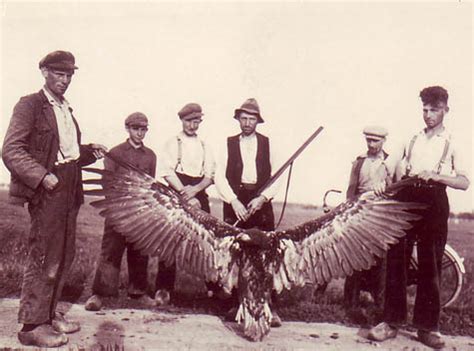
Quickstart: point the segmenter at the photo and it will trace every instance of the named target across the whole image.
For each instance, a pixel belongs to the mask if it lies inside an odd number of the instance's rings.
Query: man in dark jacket
[[[27,203],[31,219],[31,227],[28,243],[28,255],[24,274],[19,313],[19,322],[24,324],[17,336],[22,344],[43,347],[57,347],[67,343],[68,339],[64,334],[80,330],[79,323],[66,320],[62,314],[55,310],[69,269],[74,258],[76,221],[79,208],[83,201],[83,193],[81,181],[81,166],[92,163],[106,152],[106,147],[96,144],[80,145],[81,136],[78,124],[72,114],[72,110],[64,96],[76,68],[74,57],[70,52],[56,51],[49,54],[39,62],[39,67],[45,79],[45,85],[39,92],[21,98],[16,105],[4,140],[2,156],[5,164],[11,173],[10,198],[13,203],[21,204]]]

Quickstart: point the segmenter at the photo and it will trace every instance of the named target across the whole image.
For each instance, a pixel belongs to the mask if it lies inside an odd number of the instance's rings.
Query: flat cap
[[[180,119],[190,120],[198,118],[201,118],[204,114],[202,113],[202,109],[200,105],[196,103],[187,103],[178,113],[178,115]]]
[[[240,114],[241,112],[245,112],[256,116],[258,120],[258,123],[264,123],[264,121],[260,114],[260,111],[259,106],[255,98],[249,98],[243,103],[241,107],[235,110],[234,117],[235,119],[239,119]]]
[[[363,133],[367,139],[381,140],[385,138],[388,134],[388,132],[385,128],[378,126],[368,126],[364,128]]]
[[[65,51],[58,50],[50,53],[45,56],[39,63],[39,67],[40,69],[44,67],[61,70],[72,71],[79,68],[75,64],[75,59],[72,53]]]
[[[141,126],[145,127],[148,126],[148,120],[144,113],[139,112],[135,112],[131,114],[125,119],[125,125],[128,126]]]

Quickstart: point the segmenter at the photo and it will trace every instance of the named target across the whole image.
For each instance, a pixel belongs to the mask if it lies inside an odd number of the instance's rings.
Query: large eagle
[[[127,163],[114,159],[121,166],[123,171],[113,173],[105,170],[90,168],[84,170],[102,175],[99,179],[84,180],[84,184],[99,184],[102,188],[85,191],[90,195],[105,197],[92,203],[115,229],[144,254],[158,256],[169,265],[175,263],[177,268],[208,281],[220,283],[228,294],[234,288],[238,289],[240,305],[235,319],[239,322],[243,321],[245,337],[253,341],[260,341],[269,331],[272,314],[269,305],[272,288],[279,294],[282,290],[310,283],[318,285],[374,266],[376,257],[381,257],[391,244],[395,244],[417,218],[410,210],[421,208],[418,204],[400,202],[368,193],[356,199],[344,202],[329,213],[290,229],[267,232],[241,229],[228,224],[188,204],[177,192]]]

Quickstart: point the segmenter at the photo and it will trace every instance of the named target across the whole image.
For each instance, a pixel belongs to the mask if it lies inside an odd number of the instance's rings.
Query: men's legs
[[[92,293],[101,296],[117,296],[118,294],[120,269],[122,257],[126,246],[126,243],[124,237],[115,231],[113,229],[106,220],[104,227],[104,232],[101,247],[101,252],[93,284]]]
[[[440,282],[442,267],[442,258],[447,238],[447,222],[449,214],[449,206],[445,191],[437,189],[431,189],[429,194],[432,199],[432,206],[426,217],[425,225],[418,238],[418,280],[413,322],[416,327],[424,331],[438,331],[439,327],[439,317],[441,308],[440,303]]]
[[[127,254],[128,272],[129,278],[128,295],[134,297],[138,297],[147,294],[147,276],[148,256],[141,255],[139,251],[134,249],[132,244],[127,244]]]

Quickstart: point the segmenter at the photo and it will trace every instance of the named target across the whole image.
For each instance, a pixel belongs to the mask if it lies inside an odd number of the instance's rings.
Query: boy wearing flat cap
[[[155,305],[155,301],[147,295],[147,274],[148,256],[144,256],[134,249],[132,244],[126,242],[125,238],[120,233],[116,232],[107,220],[105,220],[100,257],[92,289],[93,295],[86,301],[85,310],[96,311],[101,309],[103,296],[117,296],[119,288],[119,277],[122,258],[126,249],[127,252],[128,276],[128,295],[148,307]],[[143,141],[148,130],[148,119],[142,112],[134,112],[125,119],[125,128],[129,136],[127,140],[111,149],[110,153],[114,158],[125,161],[143,171],[149,175],[155,177],[157,159],[155,153],[149,148],[144,145]],[[116,173],[126,171],[107,156],[104,160],[104,169]]]
[[[203,115],[201,106],[196,103],[187,103],[178,113],[182,126],[182,131],[167,141],[164,146],[163,159],[160,169],[160,174],[168,183],[173,188],[181,194],[185,200],[206,212],[210,213],[209,200],[205,190],[212,184],[215,171],[215,163],[213,153],[210,145],[201,138],[197,134]],[[157,297],[159,297],[166,303],[169,299],[169,293],[174,290],[175,275],[176,269],[175,265],[168,267],[165,266],[164,262],[160,262],[156,285],[157,289]]]
[[[62,313],[55,310],[75,254],[75,236],[78,211],[84,200],[81,178],[81,167],[93,163],[97,158],[101,158],[107,150],[104,146],[97,144],[81,145],[81,135],[78,123],[74,117],[69,103],[64,97],[76,68],[74,55],[66,51],[56,51],[49,54],[40,61],[39,67],[45,80],[43,88],[38,92],[21,98],[14,109],[4,141],[2,156],[5,164],[11,173],[10,200],[23,206],[27,202],[31,220],[31,226],[28,243],[28,253],[23,280],[18,321],[24,325],[18,335],[21,344],[39,347],[57,347],[67,343],[68,339],[65,333],[73,333],[80,329],[79,323],[66,320]]]
[[[417,289],[413,317],[413,324],[418,330],[418,340],[428,346],[437,349],[443,348],[445,344],[439,331],[440,303],[440,277],[442,269],[442,258],[447,239],[448,229],[449,205],[446,188],[466,190],[470,184],[466,167],[460,153],[462,149],[444,126],[443,121],[449,110],[448,103],[448,92],[441,86],[431,86],[423,89],[420,93],[423,108],[422,113],[426,127],[417,133],[406,143],[402,159],[396,169],[396,180],[406,177],[416,177],[420,182],[402,189],[396,194],[397,200],[426,204],[426,209],[421,212],[422,218],[410,229],[406,231],[406,236],[400,239],[398,244],[391,247],[387,255],[387,275],[383,322],[371,329],[368,336],[372,340],[381,341],[396,337],[399,328],[407,323],[407,298],[406,293],[407,279],[406,268],[415,240],[417,241],[418,269]]]
[[[366,140],[367,148],[367,152],[357,157],[352,166],[348,188],[346,194],[347,199],[352,199],[365,192],[374,190],[380,183],[389,184],[395,168],[388,162],[388,155],[383,148],[388,133],[385,128],[378,126],[367,126],[363,131]],[[374,300],[377,307],[382,308],[384,292],[384,260],[378,259],[377,264],[370,269],[365,271],[355,272],[350,276],[346,277],[344,288],[344,304],[347,311],[352,317],[356,317],[361,312],[360,307],[360,293],[363,289],[370,292]]]

